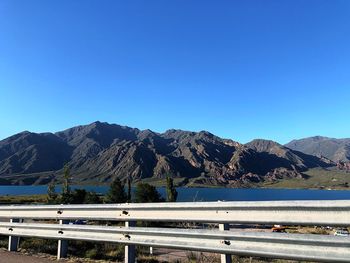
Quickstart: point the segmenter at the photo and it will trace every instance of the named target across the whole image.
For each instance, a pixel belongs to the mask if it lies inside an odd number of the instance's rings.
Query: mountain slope
[[[350,139],[339,139],[317,136],[311,137],[298,140],[294,140],[285,145],[285,146],[294,150],[302,152],[306,154],[317,156],[323,156],[335,162],[344,161],[350,161]]]
[[[63,142],[56,136],[50,133],[45,133],[39,134],[27,132],[23,132],[10,137],[4,140],[0,141],[0,174],[29,173],[56,170],[62,168],[65,162],[69,161],[73,149]]]
[[[272,180],[281,179],[287,177],[293,177],[301,178],[305,175],[301,174],[311,168],[324,168],[336,165],[329,160],[325,158],[320,158],[302,153],[302,152],[295,151],[288,148],[273,141],[260,139],[256,139],[246,144],[246,146],[250,148],[255,150],[260,155],[258,158],[261,167],[265,169],[271,171],[266,171],[265,180]]]
[[[244,145],[234,141],[220,138],[206,131],[196,132],[177,130],[169,130],[163,133],[158,133],[148,130],[140,130],[108,123],[95,122],[88,125],[79,126],[55,133],[44,133],[40,134],[24,132],[0,141],[0,177],[5,182],[11,182],[13,175],[19,175],[21,184],[44,183],[55,178],[59,180],[65,162],[70,166],[74,182],[109,182],[117,177],[123,179],[130,178],[134,181],[150,178],[164,178],[168,176],[186,178],[195,184],[242,185],[260,182],[266,180],[276,180],[286,177],[302,177],[302,172],[313,167],[324,167],[331,164],[320,158],[297,152],[271,141],[261,140],[256,140]],[[39,174],[45,172],[45,177]]]
[[[321,158],[303,153],[299,151],[293,150],[287,147],[272,141],[260,139],[256,139],[245,145],[261,153],[267,153],[274,156],[279,157],[281,162],[282,167],[284,162],[285,165],[290,165],[294,167],[297,167],[302,170],[318,167],[327,167],[331,165],[336,165],[329,160],[325,158]]]

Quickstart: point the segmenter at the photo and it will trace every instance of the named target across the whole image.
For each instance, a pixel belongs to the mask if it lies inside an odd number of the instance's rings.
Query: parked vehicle
[[[286,232],[286,230],[287,228],[281,225],[274,225],[271,230],[273,231],[271,232]]]
[[[335,231],[334,234],[336,236],[350,236],[350,234],[348,230],[346,229],[339,229]]]
[[[69,222],[69,224],[74,225],[86,225],[87,223],[87,221],[85,220],[76,220]]]

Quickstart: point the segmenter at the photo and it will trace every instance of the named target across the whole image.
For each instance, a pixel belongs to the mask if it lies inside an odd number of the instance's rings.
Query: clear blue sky
[[[294,0],[227,1],[185,0],[163,1],[145,0],[141,1],[87,0],[1,0],[0,5],[0,139],[24,130],[39,132],[56,131],[80,124],[85,124],[98,120],[162,132],[170,128],[177,128],[196,131],[207,130],[220,136],[243,142],[256,138],[272,139],[284,144],[294,138],[318,135],[350,138],[350,1]]]

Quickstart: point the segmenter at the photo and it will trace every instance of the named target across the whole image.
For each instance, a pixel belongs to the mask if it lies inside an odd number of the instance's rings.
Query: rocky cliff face
[[[88,125],[75,127],[61,132],[39,134],[24,132],[0,141],[0,175],[6,183],[13,174],[22,174],[41,173],[51,171],[52,175],[44,180],[40,175],[31,180],[27,179],[27,183],[44,183],[60,174],[60,170],[66,162],[70,167],[75,182],[109,182],[117,177],[124,179],[130,177],[135,181],[147,178],[163,178],[167,176],[189,178],[192,182],[197,183],[224,185],[241,185],[269,180],[277,180],[284,177],[302,177],[302,172],[311,167],[325,167],[333,164],[327,160],[295,151],[271,141],[261,140],[255,140],[245,145],[234,141],[220,138],[206,131],[198,132],[193,132],[178,130],[169,130],[161,134],[146,130],[140,130],[108,123],[96,122]]]

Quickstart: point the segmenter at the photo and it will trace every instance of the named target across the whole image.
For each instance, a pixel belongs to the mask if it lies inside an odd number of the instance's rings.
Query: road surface
[[[31,256],[20,253],[10,252],[4,250],[0,250],[0,263],[53,263],[54,261],[47,258],[43,258],[36,256]]]

